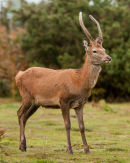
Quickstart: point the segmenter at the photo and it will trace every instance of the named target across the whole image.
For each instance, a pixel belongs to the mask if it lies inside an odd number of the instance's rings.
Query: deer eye
[[[93,50],[93,53],[97,53],[97,51],[95,50]]]

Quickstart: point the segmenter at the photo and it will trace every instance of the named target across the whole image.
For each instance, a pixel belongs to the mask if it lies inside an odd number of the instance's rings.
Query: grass
[[[78,127],[77,120],[75,114],[73,110],[71,110],[71,124],[72,128],[71,133],[71,138],[74,155],[70,155],[66,153],[66,135],[63,121],[60,110],[56,110],[40,108],[28,121],[26,128],[27,148],[27,152],[22,152],[18,150],[19,142],[19,128],[17,120],[17,111],[20,106],[20,103],[14,103],[8,100],[3,102],[0,99],[0,128],[6,129],[6,133],[0,140],[0,163],[63,163],[61,162],[68,163],[126,163],[130,163],[130,103],[116,104],[107,104],[105,103],[100,106],[100,103],[94,107],[92,107],[91,103],[87,104],[84,109],[84,119],[86,130],[86,136],[88,143],[90,147],[91,153],[87,155],[83,151],[83,147]]]

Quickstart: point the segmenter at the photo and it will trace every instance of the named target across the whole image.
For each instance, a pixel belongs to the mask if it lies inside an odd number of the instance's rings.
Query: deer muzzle
[[[112,59],[109,55],[106,55],[106,56],[103,61],[105,62],[103,63],[110,63]]]

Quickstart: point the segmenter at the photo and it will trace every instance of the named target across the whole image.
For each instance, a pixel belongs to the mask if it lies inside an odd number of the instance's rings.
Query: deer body
[[[91,93],[91,89],[94,87],[98,79],[99,74],[101,70],[100,64],[104,63],[108,63],[111,59],[105,52],[105,50],[102,46],[102,39],[101,30],[99,29],[99,25],[93,17],[90,18],[97,24],[99,32],[100,37],[96,39],[96,41],[92,40],[92,38],[85,27],[82,21],[81,12],[79,18],[81,26],[86,34],[90,40],[90,44],[89,46],[85,40],[84,43],[85,48],[86,52],[85,57],[85,62],[81,69],[75,69],[55,70],[46,68],[34,67],[30,68],[25,71],[20,71],[16,76],[15,81],[16,79],[16,84],[22,97],[22,104],[18,112],[18,117],[20,128],[20,144],[19,149],[22,151],[26,151],[26,140],[24,132],[26,123],[28,119],[39,107],[39,106],[55,108],[60,106],[65,125],[67,138],[67,152],[72,154],[72,150],[70,138],[70,130],[71,126],[70,119],[70,109],[73,108],[77,116],[78,121],[82,139],[84,146],[84,150],[86,153],[90,151],[85,137],[83,117],[83,107]]]
[[[68,99],[68,103],[69,107],[74,109],[78,105],[79,101],[84,101],[85,98],[87,102],[87,100],[91,93],[91,90],[95,85],[97,81],[101,67],[99,66],[95,66],[88,62],[87,61],[87,56],[85,62],[85,63],[81,69],[75,69],[55,70],[46,68],[34,67],[30,68],[25,71],[21,71],[17,74],[16,79],[16,83],[19,88],[22,98],[28,97],[30,102],[36,105],[42,106],[45,107],[53,107],[57,106],[61,107],[60,103],[63,99],[66,100]]]

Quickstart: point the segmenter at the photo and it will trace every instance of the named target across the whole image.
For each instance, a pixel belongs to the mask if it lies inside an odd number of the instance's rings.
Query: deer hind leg
[[[90,151],[89,152],[89,147],[86,140],[85,134],[85,130],[83,118],[83,107],[79,108],[76,108],[75,110],[77,117],[79,125],[81,135],[84,147],[84,151],[85,153],[89,153]]]
[[[39,107],[38,105],[32,104],[28,110],[27,111],[24,117],[24,126],[25,126],[27,121],[29,118],[30,117],[34,114]]]
[[[29,103],[25,103],[23,102],[20,108],[17,113],[18,117],[19,124],[20,128],[20,142],[19,149],[22,151],[26,151],[26,140],[24,132],[25,127],[24,124],[23,119],[24,121],[24,116],[27,110],[29,109],[30,105]]]
[[[20,142],[19,149],[22,151],[26,151],[26,139],[25,134],[24,132],[27,119],[38,109],[38,106],[31,104],[33,105],[27,104],[22,104],[22,105],[18,111],[18,117],[20,128]]]

